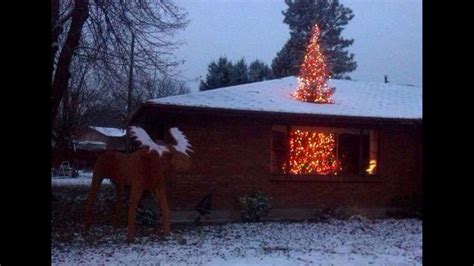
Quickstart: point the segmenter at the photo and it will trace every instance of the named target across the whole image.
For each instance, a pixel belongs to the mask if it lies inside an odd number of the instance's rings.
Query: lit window
[[[308,127],[273,126],[272,151],[272,169],[274,173],[296,175],[326,175],[359,176],[375,175],[377,170],[377,132],[373,130],[329,128]]]

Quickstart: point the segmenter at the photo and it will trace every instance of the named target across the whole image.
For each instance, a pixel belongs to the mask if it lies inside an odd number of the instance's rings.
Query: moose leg
[[[120,215],[123,208],[123,201],[124,189],[122,185],[117,184],[115,185],[116,191],[116,201],[115,206],[114,223],[114,227],[117,227],[119,223],[121,215]]]
[[[132,185],[132,187],[130,195],[130,200],[128,216],[128,234],[127,239],[130,243],[134,239],[136,230],[135,226],[136,214],[137,208],[139,204],[143,190],[141,187]]]
[[[90,223],[91,225],[92,219],[93,205],[96,199],[97,193],[101,185],[103,179],[102,175],[94,174],[92,179],[91,188],[90,192],[86,201],[85,212],[85,226],[86,232],[90,227]]]
[[[160,207],[160,203],[161,203],[157,190],[158,191],[157,189],[153,189],[152,192],[152,194],[156,202],[158,208],[160,208],[160,216],[163,216],[162,211]],[[159,221],[158,222],[157,220],[155,231],[158,232],[160,231],[161,227],[161,225]],[[158,219],[159,220],[159,216]]]
[[[153,193],[157,196],[160,206],[162,218],[163,228],[163,232],[164,236],[168,236],[170,232],[170,231],[169,210],[167,202],[166,191],[164,182],[160,182],[160,185],[155,189],[155,193]]]

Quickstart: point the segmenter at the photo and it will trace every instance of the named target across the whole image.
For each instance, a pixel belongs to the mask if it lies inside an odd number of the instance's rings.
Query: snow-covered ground
[[[92,172],[86,171],[79,171],[79,176],[75,178],[73,178],[62,176],[52,176],[51,182],[53,187],[54,186],[90,186],[91,184]],[[103,184],[111,184],[109,179],[104,179],[102,183]]]
[[[172,235],[165,240],[156,234],[141,232],[134,243],[126,244],[126,228],[115,229],[111,226],[95,225],[90,233],[99,238],[99,243],[81,232],[75,232],[73,237],[67,243],[54,241],[53,236],[52,261],[53,265],[68,265],[72,264],[101,265],[123,264],[130,265],[287,265],[422,265],[422,221],[417,219],[388,219],[369,221],[353,218],[347,221],[330,219],[326,222],[314,223],[310,222],[292,223],[277,222],[261,223],[234,223],[221,225],[191,226],[179,229],[174,228]]]
[[[138,226],[138,235],[134,243],[127,245],[125,224],[116,229],[109,224],[97,223],[93,225],[89,233],[85,235],[82,225],[82,204],[90,185],[92,173],[88,172],[80,172],[78,178],[52,177],[52,185],[58,199],[53,206],[52,259],[53,265],[144,265],[314,265],[422,265],[422,221],[418,219],[389,219],[369,220],[356,216],[348,220],[330,219],[324,222],[308,222],[290,223],[286,222],[236,223],[198,226],[188,225],[173,225],[171,236],[165,239],[153,231],[153,227]],[[110,197],[97,203],[98,215],[112,212],[108,208],[114,197],[113,190],[106,185],[99,196]],[[111,184],[107,178],[102,184]]]

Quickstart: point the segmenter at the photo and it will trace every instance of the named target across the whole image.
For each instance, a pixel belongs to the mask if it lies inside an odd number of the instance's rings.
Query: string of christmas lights
[[[294,94],[294,97],[299,100],[303,101],[319,103],[333,103],[331,97],[334,92],[334,88],[330,88],[327,84],[327,78],[330,78],[324,56],[322,53],[319,43],[320,30],[317,24],[312,29],[310,41],[306,49],[306,52],[303,63],[300,69],[300,73],[298,79],[298,87]]]
[[[297,175],[306,174],[329,175],[336,175],[341,168],[336,153],[336,138],[335,134],[331,133],[312,132],[299,130],[290,130],[289,155],[289,162],[288,173]],[[283,165],[283,171],[287,172],[286,165]]]

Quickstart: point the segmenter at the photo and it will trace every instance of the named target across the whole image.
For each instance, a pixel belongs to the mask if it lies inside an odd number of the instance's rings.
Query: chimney
[[[386,75],[384,75],[384,83],[388,83],[388,76]]]

